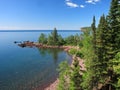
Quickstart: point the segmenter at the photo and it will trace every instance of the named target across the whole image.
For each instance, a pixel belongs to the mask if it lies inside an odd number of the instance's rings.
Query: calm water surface
[[[40,33],[50,34],[50,31],[28,32],[22,31],[24,32],[0,32],[0,90],[34,90],[34,88],[41,87],[41,90],[48,84],[49,84],[54,81],[57,77],[57,72],[56,70],[60,62],[66,60],[69,62],[71,62],[71,56],[66,53],[65,51],[58,49],[40,49],[33,47],[35,48],[22,48],[13,43],[15,41],[26,41],[28,40],[37,42],[39,37]],[[71,35],[73,35],[77,33],[80,34],[80,31],[59,31],[59,35],[60,34],[64,37]]]

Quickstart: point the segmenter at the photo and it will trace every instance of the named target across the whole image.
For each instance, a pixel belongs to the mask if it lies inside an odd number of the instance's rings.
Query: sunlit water
[[[28,48],[22,48],[13,43],[15,42],[13,41],[25,41],[30,40],[28,41],[33,41],[37,42],[39,37],[40,33],[50,34],[50,31],[43,31],[35,32],[31,31],[33,32],[0,32],[0,90],[35,90],[35,88],[39,87],[43,90],[44,87],[52,82],[57,78],[58,74],[56,70],[57,69],[59,64],[63,61],[66,60],[70,63],[71,61],[71,56],[66,52],[62,50],[58,49],[39,49],[34,47],[32,48],[26,47]],[[80,34],[80,31],[60,31],[59,34],[60,34],[64,37],[71,35],[73,35],[77,33]]]

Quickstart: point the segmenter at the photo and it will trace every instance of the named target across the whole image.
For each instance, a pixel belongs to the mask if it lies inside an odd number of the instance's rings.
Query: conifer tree
[[[97,89],[98,82],[99,76],[99,72],[98,63],[98,59],[96,53],[97,53],[96,42],[96,37],[97,33],[96,28],[96,24],[95,15],[93,18],[93,22],[91,26],[92,32],[92,38],[93,36],[92,41],[92,48],[91,53],[93,53],[93,56],[91,60],[91,64],[89,68],[90,70],[92,68],[94,70],[89,71],[93,73],[93,75],[91,77],[91,85],[92,83],[91,89]]]
[[[114,73],[116,74],[117,79],[115,83],[113,84],[116,88],[116,90],[120,90],[120,52],[118,52],[113,60],[112,59]]]
[[[70,90],[83,90],[81,88],[82,76],[80,71],[80,67],[79,62],[77,58],[75,58],[71,72],[70,79]]]
[[[51,34],[53,38],[53,42],[55,46],[56,45],[58,41],[58,36],[57,29],[55,27],[53,31]]]
[[[119,4],[119,0],[112,0],[110,9],[108,17],[109,30],[108,34],[109,32],[109,41],[111,44],[109,46],[109,50],[111,50],[109,54],[110,54],[110,59],[112,59],[119,50],[120,52],[120,44],[119,46],[120,42],[120,23],[119,19],[120,17]]]
[[[106,54],[108,61],[108,70],[109,84],[109,90],[111,90],[113,87],[112,83],[115,83],[116,82],[115,79],[116,78],[118,77],[115,77],[113,67],[113,63],[111,63],[111,59],[112,61],[114,57],[115,57],[116,53],[120,51],[120,24],[119,19],[120,15],[119,6],[119,0],[112,0],[110,9],[108,17],[108,25],[109,29],[107,33],[107,38],[108,36],[107,41],[108,41],[107,44]]]
[[[70,89],[70,84],[68,82],[69,78],[70,74],[69,76],[70,70],[70,68],[67,61],[62,62],[59,66],[59,70],[58,68],[59,74],[59,83],[57,89],[58,90],[70,90],[69,87]]]
[[[81,52],[83,53],[85,61],[85,66],[86,70],[83,74],[82,76],[83,78],[83,82],[81,83],[83,90],[92,90],[95,85],[94,84],[95,80],[94,76],[96,76],[95,73],[95,69],[97,68],[94,67],[95,61],[94,60],[96,59],[93,60],[94,57],[95,59],[94,55],[93,42],[92,34],[93,35],[92,33],[91,35],[91,28],[85,28],[83,32],[84,32],[83,37],[83,42],[82,40],[83,45],[83,49],[82,47]]]
[[[95,54],[96,52],[96,29],[95,22],[96,24],[95,15],[93,18],[93,22],[91,26],[93,37],[93,47]]]
[[[101,16],[98,26],[97,33],[96,48],[97,51],[96,52],[97,58],[96,67],[98,71],[97,70],[96,74],[97,72],[98,84],[104,84],[105,82],[105,80],[107,72],[107,65],[108,61],[107,63],[108,60],[106,58],[106,32],[108,31],[107,28],[108,27],[105,16],[103,16],[105,15]]]

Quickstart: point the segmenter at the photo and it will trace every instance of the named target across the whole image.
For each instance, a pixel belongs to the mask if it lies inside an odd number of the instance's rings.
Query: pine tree
[[[91,26],[93,37],[93,47],[95,54],[96,52],[96,29],[95,22],[96,24],[95,15],[93,18],[93,22]]]
[[[110,59],[112,59],[119,50],[120,52],[120,44],[119,46],[120,42],[120,23],[119,19],[120,15],[119,6],[119,0],[112,0],[111,5],[110,11],[108,17],[109,30],[108,34],[109,32],[109,41],[111,44],[109,46],[109,50],[111,50],[109,54],[110,54]]]
[[[57,29],[55,27],[53,31],[51,34],[53,38],[53,41],[54,45],[57,45],[58,40],[58,36]]]
[[[107,65],[108,61],[107,63],[108,60],[106,58],[106,36],[107,38],[106,33],[108,31],[107,27],[108,29],[108,24],[107,24],[105,16],[103,16],[105,15],[101,16],[100,21],[98,25],[97,33],[96,36],[97,34],[96,41],[96,48],[97,62],[96,61],[97,75],[98,81],[97,81],[99,86],[99,84],[103,84],[102,85],[104,84],[106,79],[105,79],[107,75]]]
[[[120,51],[120,24],[119,19],[120,15],[119,6],[119,0],[112,0],[110,10],[108,17],[108,27],[109,29],[107,33],[107,37],[108,37],[107,39],[108,43],[107,41],[107,46],[106,53],[108,61],[108,70],[109,84],[109,90],[111,90],[114,86],[111,84],[117,82],[114,80],[118,77],[115,77],[113,67],[113,63],[111,63],[111,59],[112,61],[114,57],[115,57],[116,53]]]
[[[70,79],[70,90],[83,90],[81,88],[82,76],[80,71],[80,67],[79,62],[77,58],[75,58],[71,72]]]
[[[93,22],[91,26],[92,32],[92,38],[93,36],[92,41],[92,48],[91,53],[93,53],[93,58],[92,56],[91,63],[93,64],[91,64],[89,69],[93,68],[91,69],[94,69],[90,71],[94,74],[91,76],[91,84],[92,84],[91,88],[93,89],[97,89],[98,82],[99,78],[99,72],[98,63],[98,59],[96,53],[97,53],[96,42],[96,35],[97,33],[96,28],[96,24],[95,15],[93,18]]]
[[[117,82],[113,84],[116,88],[116,90],[120,90],[120,52],[118,52],[113,60],[112,59],[114,73],[116,74],[117,80],[116,79]]]
[[[69,78],[70,74],[70,68],[67,61],[65,61],[60,64],[58,69],[59,73],[59,83],[57,89],[58,90],[71,90],[69,89],[70,87],[69,81],[68,83],[70,76]]]
[[[91,32],[91,28],[84,28],[83,33],[84,31],[83,38],[83,42],[82,40],[83,45],[83,49],[82,47],[81,52],[83,53],[85,61],[85,65],[86,71],[83,73],[82,78],[83,76],[83,81],[81,85],[82,85],[83,90],[92,90],[95,85],[95,80],[94,76],[96,76],[95,73],[96,68],[94,67],[95,61],[93,45],[93,40],[92,35],[94,34],[91,34],[92,30]]]
[[[42,32],[39,38],[39,43],[46,44],[47,42],[47,38],[45,34],[43,33]]]

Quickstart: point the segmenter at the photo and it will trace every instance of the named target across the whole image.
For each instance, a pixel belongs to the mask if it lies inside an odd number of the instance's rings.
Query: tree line
[[[61,64],[59,69],[60,73],[59,79],[60,81],[58,86],[58,90],[120,90],[120,1],[118,0],[112,0],[111,3],[110,9],[108,15],[105,16],[104,13],[100,18],[100,20],[98,26],[96,26],[96,20],[94,15],[93,20],[91,27],[86,27],[82,28],[83,34],[81,35],[82,37],[81,44],[80,42],[79,46],[81,49],[80,51],[82,55],[81,59],[82,58],[83,58],[85,62],[85,66],[86,70],[85,71],[81,71],[78,62],[77,57],[75,60],[73,64],[73,67],[68,66],[68,64],[64,62],[64,63]]]
[[[60,35],[59,35],[57,30],[55,27],[54,30],[48,35],[43,34],[45,33],[41,33],[39,37],[39,41],[38,39],[39,43],[40,43],[48,45],[59,45],[57,46],[66,45],[76,45],[74,46],[79,45],[78,41],[79,43],[81,39],[80,37],[81,36],[77,34],[75,35],[71,35],[65,38],[64,38]]]

